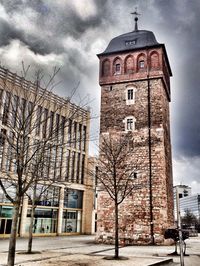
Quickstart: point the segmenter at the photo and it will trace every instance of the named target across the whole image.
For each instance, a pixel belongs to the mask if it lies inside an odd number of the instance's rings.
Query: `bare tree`
[[[8,259],[7,266],[13,266],[15,259],[16,240],[19,216],[21,203],[24,196],[33,183],[35,185],[48,179],[56,180],[60,174],[56,175],[51,173],[51,169],[57,169],[57,162],[54,155],[50,160],[50,154],[57,152],[58,147],[62,148],[66,144],[64,138],[64,131],[65,127],[69,127],[70,123],[79,116],[82,108],[70,103],[70,97],[66,100],[57,97],[51,92],[56,85],[55,78],[59,70],[55,68],[49,78],[44,78],[43,71],[36,71],[33,83],[26,81],[26,78],[29,68],[25,69],[24,64],[21,78],[13,74],[7,73],[4,69],[0,69],[1,73],[0,90],[5,92],[4,107],[3,113],[1,118],[3,126],[0,133],[1,154],[2,168],[1,173],[0,186],[6,196],[13,203],[13,211],[12,224],[9,244]],[[53,105],[54,114],[58,113],[60,116],[53,120],[52,113],[47,112]],[[66,116],[61,116],[63,109],[68,110]],[[9,194],[10,187],[15,196]],[[72,95],[75,93],[73,89]]]
[[[48,180],[41,180],[41,173],[43,173],[44,169],[48,169],[49,164],[54,164],[54,162],[51,157],[49,157],[47,152],[43,152],[41,157],[38,156],[39,162],[38,160],[38,164],[36,164],[37,168],[32,174],[34,174],[34,180],[33,182],[26,193],[27,196],[31,205],[30,223],[29,228],[28,244],[27,253],[30,254],[32,253],[33,231],[34,226],[35,210],[38,205],[42,201],[48,202],[52,201],[52,194],[49,195],[49,190],[50,192],[53,187],[55,187],[63,185],[61,181],[57,181],[53,176],[53,178],[49,177]],[[55,170],[59,171],[61,170],[60,166],[55,169]],[[57,160],[61,160],[61,153],[58,159],[58,157],[57,156]],[[57,144],[57,146],[61,146],[59,145]]]
[[[110,198],[114,202],[115,228],[115,253],[114,258],[117,259],[119,258],[119,205],[131,194],[133,190],[141,187],[141,184],[138,184],[137,179],[137,172],[139,169],[140,164],[138,159],[136,157],[133,165],[130,160],[133,156],[134,142],[131,134],[128,133],[123,135],[119,134],[109,133],[101,136],[100,145],[100,157],[98,163],[98,168],[97,179],[101,189],[107,192]]]
[[[181,218],[182,226],[184,226],[186,228],[191,228],[192,226],[195,227],[195,230],[198,226],[198,220],[196,216],[195,216],[191,210],[187,209],[185,209],[184,212],[185,212],[183,216]]]

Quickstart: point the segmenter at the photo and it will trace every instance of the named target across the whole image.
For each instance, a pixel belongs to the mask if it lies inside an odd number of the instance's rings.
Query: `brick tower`
[[[119,207],[120,231],[120,238],[125,238],[130,244],[137,243],[144,243],[163,242],[163,230],[173,225],[173,187],[170,134],[169,106],[170,98],[170,76],[172,76],[165,45],[157,42],[153,32],[144,30],[138,30],[136,16],[134,31],[119,36],[111,40],[108,46],[104,52],[98,55],[100,62],[99,81],[101,88],[101,110],[100,137],[107,134],[112,131],[119,135],[129,134],[137,145],[137,151],[133,151],[131,158],[133,166],[136,157],[141,160],[137,175],[137,182],[143,184],[140,189],[134,190]],[[114,237],[114,207],[108,195],[105,191],[98,192],[97,233],[97,240],[107,242]]]

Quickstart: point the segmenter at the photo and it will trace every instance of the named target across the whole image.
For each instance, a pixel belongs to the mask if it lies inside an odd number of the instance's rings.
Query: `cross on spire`
[[[139,14],[137,11],[137,6],[135,9],[135,12],[130,13],[135,16],[135,20],[134,18],[135,22],[135,31],[138,31],[138,26],[137,22],[138,20],[138,16],[142,14]]]

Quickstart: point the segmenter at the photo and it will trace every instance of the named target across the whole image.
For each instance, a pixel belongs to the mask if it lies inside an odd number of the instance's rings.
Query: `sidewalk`
[[[139,266],[160,265],[180,265],[180,261],[179,257],[172,257],[167,255],[174,251],[174,246],[129,246],[120,248],[120,256],[128,257],[128,260],[122,260],[118,261],[114,260],[108,260],[102,259],[106,256],[113,256],[114,252],[114,247],[110,245],[98,245],[94,243],[94,236],[77,236],[71,237],[56,237],[34,238],[33,243],[33,251],[39,251],[38,253],[29,255],[30,254],[25,254],[27,243],[27,239],[18,239],[17,244],[16,265],[21,266],[55,266],[115,266],[128,266],[135,265]],[[187,253],[191,255],[185,258],[185,266],[200,266],[200,237],[188,239],[187,242]],[[6,265],[8,245],[8,240],[0,239],[0,266]],[[174,260],[174,263],[169,263],[169,259]]]

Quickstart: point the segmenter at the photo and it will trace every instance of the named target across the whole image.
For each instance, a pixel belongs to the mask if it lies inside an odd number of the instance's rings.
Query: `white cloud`
[[[67,1],[69,6],[75,10],[82,18],[83,19],[87,19],[88,17],[96,15],[97,11],[96,6],[94,2],[94,0],[74,0],[72,1]]]
[[[1,18],[7,21],[9,20],[9,17],[7,13],[6,12],[5,8],[0,4],[0,18]]]
[[[63,61],[63,56],[61,55],[57,55],[53,53],[45,55],[36,54],[30,50],[28,46],[24,45],[23,43],[18,40],[12,40],[9,45],[0,48],[0,52],[1,64],[6,66],[8,62],[9,65],[7,67],[11,68],[17,71],[18,70],[19,71],[20,70],[19,66],[23,60],[27,65],[36,66],[41,66],[39,67],[44,68],[47,70],[51,68],[53,67],[51,66],[61,66],[64,64]]]
[[[38,14],[31,8],[27,7],[20,11],[22,12],[16,11],[18,12],[13,12],[13,13],[10,17],[10,23],[18,29],[20,29],[30,34],[37,33],[38,33],[37,30],[36,24],[38,16]]]
[[[173,171],[174,181],[174,185],[182,184],[191,186],[192,188],[192,192],[193,194],[198,193],[200,193],[200,157],[198,156],[194,156],[196,157],[181,157],[178,159],[174,159],[173,162]]]

